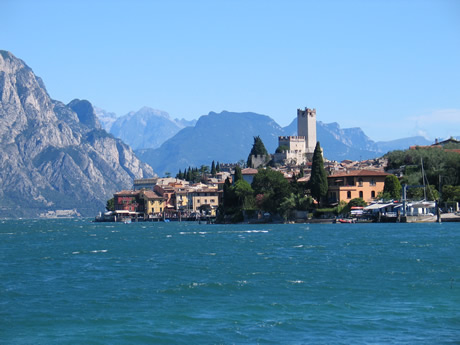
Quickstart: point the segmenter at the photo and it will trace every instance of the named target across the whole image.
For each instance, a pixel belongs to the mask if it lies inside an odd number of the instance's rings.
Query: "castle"
[[[300,109],[297,109],[297,136],[279,136],[279,146],[274,156],[275,163],[279,163],[285,165],[300,165],[304,164],[312,159],[317,140],[316,133],[316,109],[305,108],[304,110]]]

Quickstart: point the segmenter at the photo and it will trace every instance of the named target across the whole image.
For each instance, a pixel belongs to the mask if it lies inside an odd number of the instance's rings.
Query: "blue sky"
[[[166,111],[173,117],[193,119],[212,111],[252,111],[270,116],[282,126],[289,124],[295,117],[297,108],[317,108],[317,119],[326,123],[337,122],[343,127],[361,127],[373,140],[389,140],[421,134],[431,139],[460,135],[460,0],[313,1],[199,1],[47,1],[1,0],[2,26],[0,33],[0,49],[8,50],[23,60],[43,79],[52,98],[68,103],[74,98],[87,99],[97,106],[120,115],[147,106]]]

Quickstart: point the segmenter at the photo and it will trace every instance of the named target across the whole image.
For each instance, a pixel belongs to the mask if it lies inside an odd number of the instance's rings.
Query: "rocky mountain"
[[[134,149],[157,148],[164,142],[172,137],[182,129],[186,127],[195,125],[196,120],[188,121],[184,119],[171,119],[168,113],[147,107],[143,107],[138,112],[131,112],[121,117],[117,117],[112,113],[108,113],[100,109],[97,114],[105,129],[128,144]]]
[[[108,112],[105,110],[101,108],[94,106],[93,107],[96,115],[103,129],[110,133],[110,130],[114,122],[116,121],[117,117],[116,113],[112,112]]]
[[[131,187],[133,178],[154,177],[152,168],[138,159],[131,148],[102,129],[92,106],[88,101],[75,99],[67,105],[50,98],[43,83],[23,61],[6,51],[0,51],[0,217],[34,217],[49,211],[70,209],[79,214],[86,216],[94,216],[97,211],[103,210],[107,199],[117,190]]]

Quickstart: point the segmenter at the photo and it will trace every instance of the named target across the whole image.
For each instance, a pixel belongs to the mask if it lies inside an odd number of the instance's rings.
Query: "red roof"
[[[392,175],[390,174],[382,171],[368,170],[353,170],[346,173],[340,173],[328,176],[328,177],[333,178],[342,177],[346,177],[371,176],[383,176]]]

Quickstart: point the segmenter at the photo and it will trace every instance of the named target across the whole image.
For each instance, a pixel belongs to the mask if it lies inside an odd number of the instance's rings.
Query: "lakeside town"
[[[439,195],[426,195],[426,189],[433,190],[423,177],[423,185],[411,186],[399,183],[405,177],[401,169],[389,169],[387,157],[362,161],[344,160],[340,162],[327,160],[316,137],[316,109],[297,109],[298,136],[279,136],[279,146],[274,154],[268,154],[260,138],[254,137],[254,144],[246,163],[224,164],[212,162],[211,167],[189,168],[173,177],[134,179],[132,190],[117,191],[107,203],[107,212],[96,217],[96,221],[195,221],[231,223],[238,222],[260,223],[267,222],[346,222],[368,221],[389,222],[450,221],[460,220],[458,213],[458,202],[444,203],[444,209],[438,204]],[[434,143],[431,147],[460,154],[460,149],[443,149],[449,145],[460,145],[459,141],[452,138],[441,142]],[[412,186],[423,190],[423,197],[409,199],[407,192]],[[421,147],[410,147],[415,151]],[[447,213],[441,217],[441,212]]]

